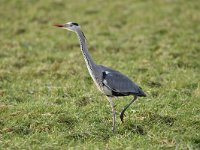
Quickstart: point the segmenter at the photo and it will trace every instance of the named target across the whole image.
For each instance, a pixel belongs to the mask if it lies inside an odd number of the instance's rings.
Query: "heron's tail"
[[[143,91],[141,87],[139,87],[139,93],[136,95],[142,97],[146,97],[147,96]]]

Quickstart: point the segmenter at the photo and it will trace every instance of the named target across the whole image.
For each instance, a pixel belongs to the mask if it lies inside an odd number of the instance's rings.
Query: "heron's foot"
[[[124,112],[123,110],[120,114],[120,118],[122,123],[124,123],[124,118],[123,120],[124,116]]]

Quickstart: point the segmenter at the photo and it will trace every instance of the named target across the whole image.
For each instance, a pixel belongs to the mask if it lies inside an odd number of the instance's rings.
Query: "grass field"
[[[200,149],[200,5],[198,0],[157,0],[153,1],[141,0],[114,1],[88,0],[71,1],[57,0],[47,1],[31,0],[27,1],[13,0],[0,0],[0,16],[1,20],[0,27],[0,149],[78,149],[148,149],[152,150],[159,149]],[[105,96],[97,90],[89,75],[83,58],[79,48],[78,40],[74,33],[51,26],[55,23],[64,23],[70,21],[79,22],[87,38],[90,52],[96,63],[105,65],[118,70],[127,75],[142,87],[149,97],[140,98],[127,110],[124,124],[120,123],[119,113],[132,97],[119,98],[115,100],[117,112],[117,132],[113,134],[111,130],[112,122],[112,116],[110,106]]]

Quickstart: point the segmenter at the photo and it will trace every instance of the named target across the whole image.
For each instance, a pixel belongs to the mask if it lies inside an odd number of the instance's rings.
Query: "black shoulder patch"
[[[103,72],[103,78],[104,80],[106,76],[106,72]]]

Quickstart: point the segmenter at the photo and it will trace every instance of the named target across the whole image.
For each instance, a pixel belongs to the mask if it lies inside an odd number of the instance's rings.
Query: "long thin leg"
[[[124,114],[127,109],[137,98],[137,96],[134,96],[134,99],[127,105],[126,105],[120,114],[120,118],[123,124],[123,120]]]
[[[107,97],[109,102],[110,102],[111,108],[112,108],[113,118],[112,131],[114,132],[115,131],[115,127],[116,115],[115,107],[111,97]]]

